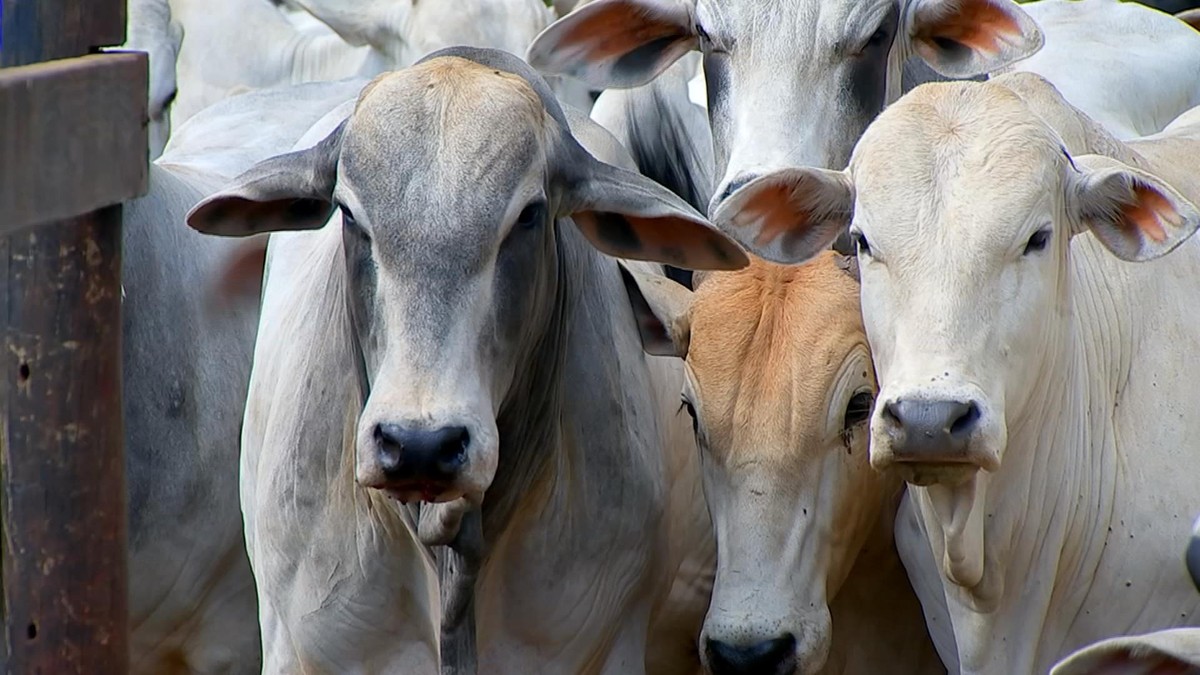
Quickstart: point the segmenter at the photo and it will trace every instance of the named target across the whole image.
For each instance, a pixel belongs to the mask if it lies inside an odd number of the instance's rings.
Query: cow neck
[[[496,424],[500,441],[498,466],[483,505],[483,529],[485,540],[491,542],[506,529],[521,501],[528,497],[549,468],[558,443],[562,382],[572,293],[570,269],[573,263],[559,229],[554,237],[558,262],[556,277],[547,299],[550,309],[548,318],[538,335],[524,351],[515,371],[513,386],[501,404]],[[558,222],[555,227],[570,227],[569,223]]]
[[[966,620],[977,627],[956,626],[960,662],[965,672],[987,670],[1003,662],[1005,672],[1031,672],[1037,668],[1037,650],[1006,651],[1006,644],[1044,644],[1053,651],[1060,636],[1048,632],[1047,619],[1074,615],[1082,598],[1072,592],[1072,578],[1091,578],[1087,562],[1099,559],[1088,542],[1104,542],[1104,536],[1091,536],[1107,524],[1112,505],[1111,477],[1114,466],[1111,443],[1093,434],[1087,421],[1103,419],[1104,400],[1087,385],[1094,378],[1107,379],[1114,370],[1116,354],[1107,343],[1091,343],[1092,333],[1078,318],[1096,307],[1080,308],[1078,302],[1105,296],[1104,280],[1094,275],[1077,278],[1072,258],[1081,251],[1074,245],[1059,283],[1061,301],[1042,343],[1048,345],[1034,372],[1043,373],[1022,406],[1008,411],[1008,440],[1000,469],[992,475],[981,475],[985,518],[983,543],[984,576],[976,588],[947,587],[949,600],[975,616]],[[1031,586],[1030,578],[1042,581]]]

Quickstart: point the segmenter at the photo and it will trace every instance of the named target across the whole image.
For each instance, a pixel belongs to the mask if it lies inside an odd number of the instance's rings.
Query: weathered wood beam
[[[0,189],[0,237],[37,223],[68,218],[145,194],[147,187],[147,62],[145,53],[106,53],[0,70]],[[4,44],[11,38],[5,25]]]
[[[77,56],[89,53],[98,47],[116,46],[125,43],[126,5],[124,1],[102,0],[4,0],[0,5],[0,26],[4,30],[0,47],[0,67],[10,67]]]
[[[93,213],[36,228],[0,240],[0,486],[2,490],[4,636],[7,673],[123,675],[128,672],[126,510],[121,398],[120,250],[122,206],[116,205]]]

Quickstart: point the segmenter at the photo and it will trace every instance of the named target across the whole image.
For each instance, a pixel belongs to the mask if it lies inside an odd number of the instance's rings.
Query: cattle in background
[[[754,0],[719,3],[669,0],[595,0],[556,22],[536,39],[527,53],[531,64],[548,73],[573,75],[598,88],[644,85],[691,50],[703,53],[709,112],[715,144],[717,186],[710,210],[751,177],[769,169],[797,165],[835,168],[844,166],[855,141],[884,105],[900,96],[900,70],[909,56],[923,59],[944,76],[965,77],[989,72],[1032,54],[1043,44],[1040,30],[1018,6],[1008,0],[805,0],[787,3],[764,3]]]
[[[944,673],[893,542],[892,528],[903,482],[877,474],[868,463],[867,438],[875,386],[871,360],[860,317],[856,261],[830,251],[799,267],[785,267],[759,261],[738,272],[698,273],[695,293],[663,278],[626,271],[626,283],[648,353],[686,359],[688,378],[681,392],[702,449],[705,491],[715,524],[719,555],[716,584],[701,643],[708,672],[718,675],[749,673]]]
[[[129,0],[127,7],[127,39],[122,49],[145,51],[148,55],[149,78],[148,89],[148,137],[149,159],[154,160],[162,154],[171,132],[171,117],[172,107],[177,95],[176,61],[182,45],[183,33],[182,26],[172,19],[170,8],[165,0]]]
[[[948,607],[954,628],[930,624],[941,654],[958,656],[964,673],[1042,672],[1070,651],[1105,637],[1192,624],[1200,617],[1200,602],[1182,566],[1170,566],[1200,504],[1192,481],[1200,467],[1193,445],[1200,431],[1187,403],[1200,396],[1200,321],[1190,304],[1200,272],[1200,242],[1188,241],[1200,222],[1193,200],[1199,198],[1200,108],[1183,115],[1159,134],[1123,143],[1068,104],[1044,78],[1018,72],[983,83],[934,84],[919,88],[883,113],[861,140],[846,172],[796,168],[761,177],[735,196],[734,217],[717,223],[759,254],[791,250],[796,260],[808,258],[851,223],[861,262],[863,315],[882,388],[872,422],[871,464],[916,484],[897,528],[898,546],[925,609]]]
[[[1148,9],[1139,3],[1114,0],[1044,0],[1021,5],[1045,33],[1045,45],[1037,53],[997,72],[1028,72],[1045,76],[1058,88],[1066,100],[1102,124],[1119,139],[1127,140],[1159,132],[1180,114],[1200,104],[1200,33],[1169,15]],[[1115,36],[1119,36],[1119,48],[1113,48]]]
[[[646,632],[653,606],[670,586],[663,428],[651,380],[615,262],[599,254],[652,259],[692,268],[735,268],[746,263],[743,253],[676,197],[643,177],[596,161],[575,139],[589,128],[587,119],[561,109],[543,81],[516,58],[498,51],[457,49],[439,52],[411,69],[384,76],[365,89],[350,119],[314,147],[260,163],[229,188],[194,208],[188,223],[211,234],[244,235],[263,230],[318,229],[272,237],[262,317],[243,435],[242,498],[248,544],[263,607],[266,672],[363,670],[425,672],[433,666],[436,613],[427,594],[429,567],[413,537],[414,522],[394,500],[438,502],[420,509],[423,536],[427,510],[450,518],[426,538],[457,542],[456,527],[480,517],[486,548],[476,585],[479,659],[492,672],[642,672],[647,649]]]
[[[315,11],[315,16],[297,7],[280,8],[259,0],[132,0],[128,17],[129,47],[150,52],[151,72],[152,157],[167,139],[169,124],[163,114],[168,108],[176,126],[209,105],[240,92],[283,85],[371,76],[410,64],[425,53],[456,44],[500,48],[522,53],[534,36],[554,19],[554,13],[539,0],[481,0],[421,3],[413,9],[406,0],[389,0],[387,8],[343,15],[341,10],[354,9],[348,4],[305,3]],[[571,104],[587,110],[592,100],[583,84],[566,78],[554,78],[554,89]],[[322,21],[328,20],[339,32]]]

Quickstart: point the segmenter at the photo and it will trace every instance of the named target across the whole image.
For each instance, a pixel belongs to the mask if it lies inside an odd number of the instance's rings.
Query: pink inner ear
[[[925,26],[914,37],[919,41],[948,40],[959,43],[977,52],[994,54],[1000,51],[1005,39],[1021,34],[1020,26],[1014,17],[989,0],[962,0],[957,11]]]
[[[789,231],[795,224],[803,219],[792,199],[793,191],[790,185],[779,183],[757,188],[753,194],[746,199],[741,210],[734,219],[734,224],[739,227],[749,227],[759,224],[760,229],[755,238],[756,245],[765,246],[773,243]]]
[[[1182,219],[1168,199],[1155,189],[1145,185],[1135,185],[1136,202],[1122,206],[1122,213],[1125,222],[1138,229],[1142,235],[1156,243],[1162,243],[1168,238],[1166,226],[1177,227]]]
[[[559,40],[559,45],[575,45],[586,50],[587,60],[602,61],[618,58],[646,44],[665,37],[680,36],[680,27],[646,10],[637,8],[627,3],[618,2],[602,6],[590,11],[587,20],[576,22]]]

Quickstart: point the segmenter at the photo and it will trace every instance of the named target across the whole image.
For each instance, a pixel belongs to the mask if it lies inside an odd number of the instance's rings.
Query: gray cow
[[[479,518],[486,547],[476,583],[479,661],[491,672],[643,672],[651,612],[670,587],[663,417],[676,415],[671,396],[655,397],[655,365],[645,359],[616,261],[602,253],[699,269],[739,268],[746,256],[680,199],[642,176],[599,162],[576,138],[589,121],[560,107],[543,80],[518,59],[504,52],[458,48],[435,53],[412,68],[380,77],[364,89],[350,118],[309,149],[264,161],[191,211],[189,225],[205,232],[239,237],[272,230],[263,310],[243,434],[242,502],[248,546],[262,604],[266,672],[429,672],[438,661],[433,565],[415,537],[416,524],[399,502],[425,502],[420,523],[442,526],[426,540],[454,541]]]

